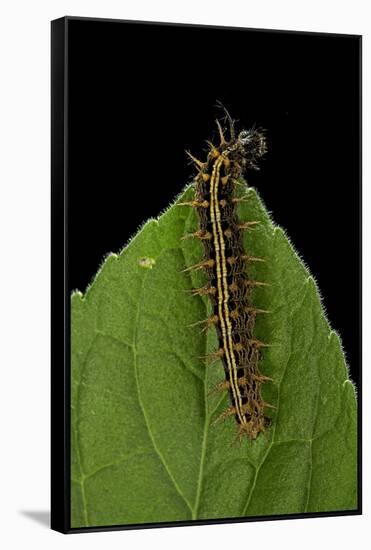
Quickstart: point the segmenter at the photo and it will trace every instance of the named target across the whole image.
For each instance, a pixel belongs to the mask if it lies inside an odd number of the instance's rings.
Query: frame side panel
[[[70,522],[69,483],[69,433],[68,424],[69,402],[67,355],[67,342],[69,331],[67,330],[66,245],[67,240],[66,225],[66,127],[66,30],[67,22],[64,17],[51,22],[51,528],[64,533],[68,531]]]

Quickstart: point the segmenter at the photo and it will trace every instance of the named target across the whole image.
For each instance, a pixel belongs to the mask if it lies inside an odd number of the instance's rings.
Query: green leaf
[[[257,319],[256,336],[273,345],[264,352],[260,371],[274,380],[264,385],[263,398],[275,406],[271,427],[255,441],[235,442],[236,426],[233,418],[213,425],[213,421],[228,405],[228,396],[208,393],[224,377],[221,362],[206,367],[201,357],[217,347],[216,335],[213,330],[206,335],[190,325],[207,317],[211,305],[203,298],[192,296],[185,291],[203,283],[202,275],[190,276],[183,268],[201,260],[200,242],[180,237],[198,227],[193,209],[174,205],[157,220],[148,221],[120,255],[109,254],[85,295],[77,292],[72,295],[72,527],[94,526],[187,520],[351,510],[357,507],[356,422],[355,390],[349,379],[338,335],[331,329],[325,316],[314,280],[295,252],[283,230],[273,224],[255,190],[248,189],[249,202],[240,205],[240,219],[261,221],[253,231],[246,232],[246,248],[252,255],[265,257],[266,262],[256,262],[251,269],[252,278],[271,283],[254,291],[254,305],[272,312]],[[184,201],[193,196],[193,190],[190,186],[178,200]],[[243,182],[241,194],[247,190]]]

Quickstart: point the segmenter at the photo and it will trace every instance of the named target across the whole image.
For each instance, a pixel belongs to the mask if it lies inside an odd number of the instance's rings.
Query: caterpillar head
[[[264,156],[267,151],[266,138],[262,129],[258,128],[253,128],[249,130],[242,130],[239,134],[237,140],[239,150],[243,158],[243,163],[246,168],[258,169],[257,161]]]

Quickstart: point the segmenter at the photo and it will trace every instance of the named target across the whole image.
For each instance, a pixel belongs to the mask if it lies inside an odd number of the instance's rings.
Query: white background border
[[[0,184],[0,241],[1,245],[0,300],[1,343],[0,352],[0,496],[1,546],[7,549],[28,547],[37,548],[120,548],[183,549],[206,547],[214,550],[235,547],[243,549],[346,549],[360,545],[366,536],[370,505],[370,434],[364,433],[364,516],[279,521],[119,532],[63,535],[48,530],[45,524],[49,507],[49,429],[50,283],[49,278],[50,252],[50,20],[66,15],[238,26],[258,28],[332,32],[363,35],[364,105],[364,278],[364,364],[363,368],[364,424],[368,428],[370,416],[370,347],[366,332],[370,330],[370,238],[371,225],[368,159],[370,120],[367,98],[370,94],[370,51],[369,36],[371,16],[369,0],[268,0],[149,0],[31,1],[10,0],[2,4],[0,26],[0,137],[1,141]],[[218,55],[205,49],[198,60],[189,60],[201,65],[209,55]],[[343,258],[339,258],[339,278],[341,262],[346,260],[346,242]],[[336,193],[336,181],[330,183]]]

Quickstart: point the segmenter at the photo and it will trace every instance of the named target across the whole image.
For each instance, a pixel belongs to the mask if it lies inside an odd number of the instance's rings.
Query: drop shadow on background
[[[32,520],[40,525],[44,526],[42,527],[50,528],[50,511],[48,510],[21,510],[20,509],[19,514]]]

